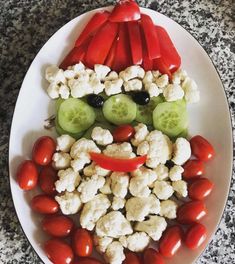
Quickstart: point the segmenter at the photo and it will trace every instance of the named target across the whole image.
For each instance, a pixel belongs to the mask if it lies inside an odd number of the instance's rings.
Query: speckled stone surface
[[[39,50],[51,35],[67,22],[78,15],[92,9],[113,4],[115,1],[93,0],[82,1],[78,0],[0,0],[0,126],[1,135],[0,140],[0,192],[1,196],[0,205],[0,263],[17,263],[32,264],[41,263],[39,259],[25,237],[15,214],[9,188],[8,169],[8,144],[10,127],[15,103],[24,76],[31,62]],[[151,8],[160,12],[175,20],[197,38],[212,59],[220,74],[228,97],[234,128],[235,108],[235,0],[161,0],[155,1],[147,0],[145,1],[138,1],[141,6]],[[220,225],[210,245],[197,262],[197,264],[214,263],[235,263],[235,173],[234,171],[228,202]]]

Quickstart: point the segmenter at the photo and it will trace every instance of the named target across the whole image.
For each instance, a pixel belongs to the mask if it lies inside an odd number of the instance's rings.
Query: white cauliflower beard
[[[124,259],[125,259],[124,250],[124,249],[120,242],[119,241],[115,241],[110,244],[109,244],[107,248],[104,256],[107,263],[112,264],[122,264]]]
[[[142,232],[137,232],[133,234],[128,236],[123,236],[119,238],[120,243],[124,246],[123,247],[127,248],[131,251],[136,252],[141,252],[148,246],[150,242],[150,238],[146,233]]]

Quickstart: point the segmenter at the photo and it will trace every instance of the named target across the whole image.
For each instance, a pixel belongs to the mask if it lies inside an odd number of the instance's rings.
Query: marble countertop
[[[31,62],[39,50],[52,34],[57,31],[60,27],[73,18],[87,11],[103,6],[111,5],[115,1],[95,0],[49,0],[0,0],[0,108],[0,129],[1,133],[0,142],[0,165],[1,169],[0,184],[1,195],[0,210],[0,263],[17,263],[32,264],[41,263],[39,259],[25,237],[16,216],[10,193],[8,173],[8,144],[11,121],[17,96],[24,76]],[[197,38],[212,59],[221,76],[229,102],[234,128],[235,120],[235,6],[234,0],[208,0],[204,1],[198,0],[147,0],[138,2],[141,6],[156,10],[168,16],[176,21]],[[226,208],[218,230],[206,250],[196,264],[229,263],[235,263],[235,171]]]

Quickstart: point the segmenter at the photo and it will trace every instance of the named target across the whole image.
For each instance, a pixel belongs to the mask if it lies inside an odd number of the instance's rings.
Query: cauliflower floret
[[[104,80],[104,79],[110,71],[111,70],[108,66],[99,64],[95,64],[97,65],[94,65],[94,69],[97,75],[97,76],[100,80]]]
[[[50,84],[47,89],[47,92],[50,98],[54,99],[59,98],[60,94],[59,96],[59,92],[60,86],[58,84],[54,83],[50,83]]]
[[[68,85],[71,91],[71,96],[75,98],[81,98],[88,94],[89,94],[93,93],[93,90],[89,82],[84,80],[78,79],[71,79],[68,81]],[[89,74],[88,77],[89,79]]]
[[[59,137],[57,137],[57,145],[56,150],[58,151],[69,152],[72,146],[75,142],[76,140],[70,136],[65,134],[66,135],[62,135]]]
[[[143,77],[143,82],[145,86],[147,83],[152,83],[154,81],[154,77],[151,71],[147,71],[145,74],[144,79]]]
[[[113,172],[110,177],[111,179],[111,189],[114,195],[114,196],[118,197],[123,198],[125,197],[128,191],[129,181],[129,176],[127,173],[121,172]]]
[[[187,197],[188,193],[187,187],[187,183],[186,182],[182,180],[180,180],[173,182],[172,185],[173,188],[176,193],[181,197]]]
[[[157,175],[157,179],[160,180],[164,180],[168,179],[168,173],[169,171],[168,166],[167,168],[164,164],[160,164],[153,170],[155,171]]]
[[[148,197],[151,192],[151,191],[148,186],[149,181],[148,178],[142,177],[132,177],[130,180],[129,190],[132,195],[136,197]]]
[[[175,165],[170,169],[169,173],[169,177],[171,181],[177,181],[182,179],[182,174],[184,171],[183,167],[176,165]]]
[[[60,152],[56,152],[53,156],[52,158],[53,162],[53,166],[57,169],[59,170],[60,169],[65,169],[69,167],[70,165],[71,158],[69,154],[68,153]]]
[[[78,172],[82,170],[86,164],[90,162],[90,159],[87,154],[82,152],[79,157],[73,160],[71,160],[70,164],[74,171]]]
[[[106,81],[110,81],[118,79],[118,77],[119,77],[117,72],[113,71],[111,71],[105,78],[104,80]]]
[[[106,214],[107,211],[111,204],[107,196],[103,194],[97,194],[93,199],[85,204],[82,210],[80,217],[80,223],[82,227],[87,229],[91,231],[92,230],[94,229],[96,223],[102,216]]]
[[[124,82],[124,89],[126,92],[135,91],[140,91],[142,88],[142,82],[138,79],[134,79]]]
[[[150,214],[159,214],[160,210],[160,202],[156,197],[156,196],[152,194],[148,197],[142,198],[137,197],[133,197],[128,200],[127,201],[125,206],[126,210],[126,217],[128,221],[138,221],[140,222],[144,220],[146,216],[147,216]]]
[[[102,84],[99,78],[98,78],[96,73],[92,73],[94,74],[91,74],[89,82],[90,86],[92,89],[94,94],[98,94],[102,92],[103,92],[103,91],[105,87],[103,83]]]
[[[125,143],[117,144],[112,144],[107,146],[106,149],[104,149],[103,153],[108,156],[114,157],[117,158],[134,158],[136,156],[134,152],[133,151],[131,144],[127,142],[123,142]]]
[[[114,195],[112,203],[112,208],[113,210],[117,210],[121,209],[125,206],[126,200],[122,198],[118,197],[115,197]]]
[[[190,143],[184,138],[177,138],[173,146],[173,156],[172,161],[177,165],[182,165],[190,158],[191,154],[191,150]]]
[[[157,70],[153,70],[155,71],[152,71],[153,76],[155,80],[161,76],[161,73]],[[164,78],[165,78],[165,77],[164,76]]]
[[[134,136],[131,140],[132,145],[134,146],[138,146],[141,142],[145,140],[146,137],[149,133],[148,129],[146,125],[142,123],[139,123],[138,125],[134,127],[135,132]]]
[[[157,179],[157,174],[154,170],[146,168],[146,167],[143,166],[141,167],[140,168],[136,170],[131,173],[132,178],[130,179],[133,179],[137,177],[139,178],[143,178],[147,179],[147,185],[152,188],[153,186],[154,181],[158,180]]]
[[[94,162],[91,163],[91,164],[85,167],[83,171],[84,175],[89,177],[95,174],[100,176],[104,176],[104,177],[109,175],[111,171],[104,169],[98,165]]]
[[[184,91],[181,87],[180,85],[176,84],[170,84],[166,86],[163,91],[163,94],[166,100],[166,101],[170,102],[172,101],[176,101],[182,99],[184,96]]]
[[[167,86],[169,82],[169,78],[167,74],[164,74],[159,77],[155,79],[155,83],[156,83],[158,87],[162,89],[166,87],[164,86]]]
[[[185,70],[179,69],[177,71],[173,73],[172,78],[172,83],[176,84],[180,84],[183,80],[184,81],[187,76],[187,72]]]
[[[62,99],[68,99],[70,94],[70,90],[68,86],[66,85],[60,85],[59,89],[59,93]]]
[[[161,202],[161,206],[160,215],[169,219],[175,219],[176,217],[177,209],[177,205],[174,201],[170,200],[166,200]]]
[[[184,81],[182,85],[182,87],[184,90],[185,94],[185,98],[188,103],[197,103],[200,99],[200,93],[198,89],[197,85],[194,80],[191,79],[187,77]]]
[[[84,71],[85,69],[85,67],[83,63],[81,62],[80,62],[76,64],[71,67],[72,70],[77,74],[78,74]]]
[[[105,93],[109,96],[116,94],[118,94],[122,92],[122,90],[123,80],[121,78],[117,78],[119,79],[115,79],[110,81],[105,81],[104,86],[105,84]]]
[[[155,83],[146,83],[145,86],[145,90],[149,93],[150,97],[156,97],[162,92]]]
[[[92,176],[92,177],[82,181],[80,185],[78,186],[77,190],[81,193],[80,196],[82,202],[85,203],[93,199],[97,193],[98,189],[104,186],[105,182],[105,178],[101,176],[95,175]]]
[[[104,146],[112,143],[113,141],[113,137],[109,130],[108,129],[104,129],[100,127],[95,127],[92,131],[91,138],[95,141],[96,141],[97,144],[102,145]]]
[[[139,155],[143,155],[147,154],[147,158],[146,165],[151,168],[156,168],[158,164],[165,164],[167,160],[171,159],[172,149],[172,143],[168,137],[161,132],[157,130],[153,130],[155,131],[150,132],[146,138],[137,148],[137,154]]]
[[[123,247],[128,248],[130,251],[135,252],[141,252],[148,246],[150,242],[150,238],[146,233],[142,232],[135,232],[134,234],[127,236],[121,236],[119,240]]]
[[[112,194],[111,185],[111,178],[109,177],[107,177],[105,183],[103,187],[99,189],[101,193],[108,195],[106,194]]]
[[[141,222],[137,223],[135,226],[135,230],[144,232],[148,234],[154,241],[158,241],[161,237],[163,232],[166,228],[167,227],[167,223],[164,217],[158,216],[150,216],[148,220]]]
[[[64,74],[65,78],[70,79],[74,78],[76,75],[76,73],[72,70],[67,69],[67,70],[64,71]]]
[[[60,193],[67,190],[69,192],[73,192],[77,186],[78,186],[81,179],[81,178],[78,172],[76,172],[71,168],[67,168],[69,169],[58,171],[58,176],[59,178],[60,179],[55,182],[56,191]]]
[[[101,217],[98,221],[96,225],[96,234],[101,237],[108,236],[114,238],[118,238],[124,235],[128,235],[133,233],[133,230],[131,225],[129,221],[125,218],[121,212],[117,211],[112,211],[107,214]]]
[[[111,244],[113,240],[113,238],[107,237],[102,237],[94,236],[94,243],[98,252],[101,253],[105,253],[106,250],[109,244]]]
[[[115,241],[108,245],[108,246],[105,253],[104,257],[107,262],[107,263],[112,264],[122,264],[124,259],[125,259],[124,250],[124,249],[120,242],[116,241]]]
[[[66,83],[66,79],[64,75],[64,71],[61,69],[59,69],[56,65],[52,65],[46,68],[45,77],[48,82],[57,84],[62,83]]]
[[[124,81],[128,81],[135,78],[139,78],[143,79],[145,74],[145,72],[143,68],[142,68],[138,65],[133,65],[135,66],[131,66],[127,68],[123,71],[122,70],[119,74],[119,77],[123,79]]]
[[[72,145],[71,149],[70,154],[72,158],[77,160],[77,163],[79,163],[79,160],[84,161],[81,165],[79,169],[83,169],[83,168],[85,164],[90,162],[90,157],[89,152],[94,152],[99,153],[101,152],[99,148],[98,148],[93,140],[89,140],[84,138],[81,138]],[[72,162],[71,163],[72,165]]]
[[[80,210],[82,206],[82,202],[81,202],[79,193],[77,191],[71,192],[67,192],[67,191],[62,195],[58,196],[55,196],[55,199],[58,203],[63,214],[66,215],[75,214]]]
[[[170,184],[169,182],[165,181],[155,181],[154,186],[153,193],[161,200],[166,200],[170,198],[172,196],[174,192],[173,188]]]

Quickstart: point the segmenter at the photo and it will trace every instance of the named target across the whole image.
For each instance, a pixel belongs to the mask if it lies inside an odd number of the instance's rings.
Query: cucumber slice
[[[96,121],[103,123],[107,123],[107,121],[104,116],[102,109],[95,109],[96,117]]]
[[[61,98],[59,98],[55,100],[57,101],[55,103],[56,113],[57,113],[62,102],[63,103],[65,100]]]
[[[155,129],[157,129],[161,131],[170,137],[174,137],[179,135],[182,132],[188,127],[188,119],[187,110],[184,103],[178,102],[165,102],[157,105],[157,106],[153,112],[153,122]]]
[[[55,122],[55,126],[56,132],[60,135],[68,134],[69,135],[77,140],[77,139],[81,138],[84,133],[85,132],[75,133],[77,134],[68,132],[61,128],[61,127],[58,122],[57,118],[56,116]]]
[[[104,129],[108,129],[109,131],[113,131],[114,127],[114,126],[111,125],[106,122],[107,123],[103,123],[95,122],[86,132],[83,136],[83,137],[87,139],[91,139],[92,130],[96,127],[100,127]]]
[[[155,108],[158,104],[163,102],[163,98],[160,96],[156,96],[158,97],[152,97],[147,105],[137,105],[137,109],[136,120],[139,122],[143,123],[147,125],[152,125],[153,123],[152,116],[152,112],[153,112]]]
[[[71,133],[79,133],[87,129],[94,123],[95,119],[95,113],[92,107],[91,107],[80,99],[72,98],[70,98],[61,103],[61,104],[58,110],[58,122],[62,129]]]
[[[134,103],[132,99],[127,95],[121,94],[117,95],[112,96],[104,103],[103,108],[104,117],[110,122],[117,125],[126,124],[128,124],[132,122],[136,117],[136,112],[137,108],[136,103]]]

